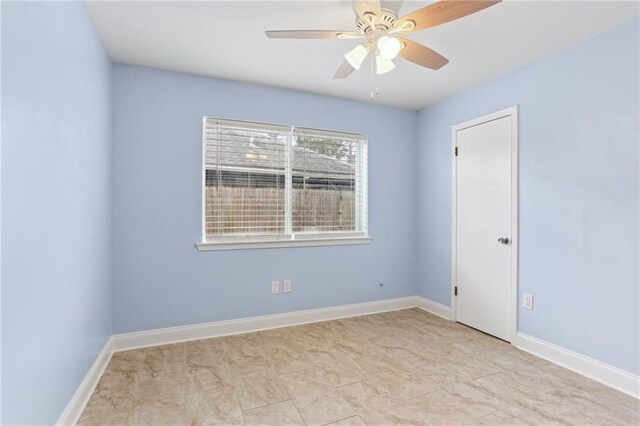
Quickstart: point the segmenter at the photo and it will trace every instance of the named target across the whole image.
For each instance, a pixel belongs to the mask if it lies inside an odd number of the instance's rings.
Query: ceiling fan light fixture
[[[394,37],[383,36],[378,39],[377,44],[378,51],[380,56],[384,59],[391,60],[397,57],[400,51],[403,47],[402,43],[399,39]]]
[[[405,34],[430,28],[471,15],[501,2],[503,0],[472,0],[462,1],[436,0],[425,6],[398,18],[397,13],[387,0],[351,0],[356,16],[355,30],[286,30],[266,31],[266,37],[274,39],[365,39],[362,43],[344,55],[344,59],[334,75],[333,79],[344,79],[360,68],[365,59],[371,55],[372,73],[386,74],[395,68],[394,59],[398,57],[428,69],[438,70],[447,64],[449,60],[437,52],[417,42],[404,38]],[[374,74],[372,81],[376,82]]]
[[[376,72],[379,76],[380,75],[387,73],[391,71],[395,68],[395,64],[390,60],[384,58],[377,54],[376,59]]]
[[[354,69],[359,70],[364,60],[369,52],[369,47],[363,44],[360,44],[346,54],[344,56],[346,60]]]

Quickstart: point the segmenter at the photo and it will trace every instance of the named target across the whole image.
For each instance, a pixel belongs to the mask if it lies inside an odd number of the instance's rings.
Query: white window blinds
[[[293,194],[293,233],[363,233],[366,229],[366,183],[366,146],[362,136],[300,128],[296,128],[293,133],[293,159],[292,164]]]
[[[289,128],[238,122],[225,122],[213,119],[207,119],[205,129],[205,219],[207,236],[222,236],[279,235],[285,233],[285,179],[289,132]]]
[[[367,138],[361,135],[210,118],[204,120],[203,242],[238,240],[250,241],[358,236],[367,236]]]

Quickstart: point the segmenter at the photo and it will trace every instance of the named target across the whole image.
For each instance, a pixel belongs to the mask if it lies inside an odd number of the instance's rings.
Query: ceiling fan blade
[[[353,7],[359,18],[364,18],[365,13],[369,12],[374,14],[377,16],[381,16],[381,6],[379,0],[352,0]]]
[[[335,74],[333,78],[334,79],[343,79],[349,76],[355,69],[345,60],[338,69]]]
[[[399,51],[399,56],[409,61],[427,68],[438,70],[450,61],[438,53],[421,44],[415,42],[404,38],[399,39],[406,45]]]
[[[476,0],[472,1],[466,0],[442,0],[422,8],[400,18],[395,24],[395,28],[402,28],[406,21],[414,21],[415,27],[406,32],[421,30],[449,22],[477,12],[500,2],[502,0]]]
[[[323,39],[346,38],[358,38],[362,36],[360,34],[352,31],[320,30],[277,30],[275,31],[264,31],[268,38],[291,39]]]

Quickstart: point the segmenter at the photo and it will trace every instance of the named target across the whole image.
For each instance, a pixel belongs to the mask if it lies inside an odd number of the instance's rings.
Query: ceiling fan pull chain
[[[371,70],[370,72],[372,89],[370,93],[370,100],[373,101],[377,95],[378,93],[377,76],[375,66],[375,55],[371,55]]]
[[[373,68],[374,64],[372,59],[371,61],[371,65],[370,76],[371,86],[370,99],[372,102],[375,98],[374,90],[375,90],[374,72]],[[374,55],[372,53],[371,57],[373,58]]]

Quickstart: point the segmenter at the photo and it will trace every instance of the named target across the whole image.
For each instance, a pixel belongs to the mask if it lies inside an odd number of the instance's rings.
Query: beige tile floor
[[[416,309],[400,311],[117,353],[113,357],[79,421],[80,425],[198,425],[202,424],[293,425],[419,425],[509,425],[513,424],[586,425],[640,424],[640,406],[637,400],[521,351],[504,342],[457,323],[450,322]]]

